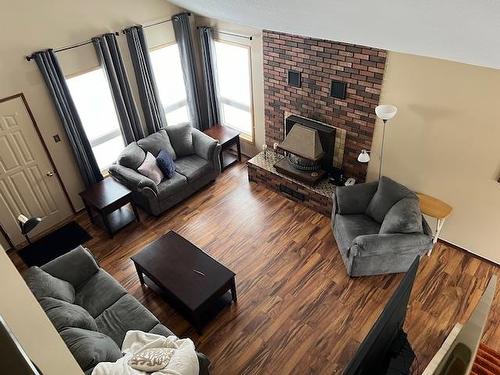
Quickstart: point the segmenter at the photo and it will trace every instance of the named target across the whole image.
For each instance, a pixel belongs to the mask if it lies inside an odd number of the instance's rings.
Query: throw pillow
[[[38,300],[44,297],[50,297],[62,300],[73,304],[75,297],[75,288],[68,282],[57,278],[44,271],[36,266],[32,266],[23,275],[26,283]]]
[[[138,141],[137,143],[144,151],[152,153],[156,158],[161,150],[167,150],[171,156],[173,160],[176,160],[176,154],[175,152],[168,134],[164,129],[152,134]]]
[[[132,357],[128,362],[129,366],[136,370],[140,371],[149,372],[147,373],[158,371],[166,367],[170,360],[174,352],[174,348],[149,348],[151,349],[146,349],[132,356]]]
[[[40,299],[40,304],[50,320],[57,330],[57,331],[61,331],[66,328],[75,327],[94,331],[98,330],[97,324],[90,314],[85,309],[80,306],[50,297],[45,297]]]
[[[192,126],[189,124],[182,124],[169,126],[166,129],[171,142],[177,156],[186,156],[194,154],[194,150],[192,134]]]
[[[387,177],[382,176],[379,182],[377,190],[367,208],[366,213],[369,216],[379,223],[382,223],[386,214],[394,204],[404,198],[412,198],[417,199],[417,195],[404,186],[394,181]]]
[[[131,169],[136,170],[143,162],[145,158],[146,154],[144,150],[140,148],[136,142],[133,142],[128,145],[125,148],[119,155],[117,160],[118,164]]]
[[[59,333],[79,365],[85,371],[96,366],[99,362],[114,362],[123,356],[120,349],[114,341],[108,336],[102,333],[78,328],[68,328]]]
[[[169,179],[173,177],[175,173],[175,164],[171,156],[166,150],[161,150],[156,159],[156,162],[159,168],[167,179]]]
[[[162,172],[157,165],[155,157],[149,152],[148,152],[144,161],[137,170],[139,173],[149,178],[158,186],[164,177]]]
[[[395,233],[420,233],[423,231],[422,218],[422,214],[419,205],[419,200],[412,198],[404,198],[396,203],[387,213],[383,221],[379,232],[380,234]]]

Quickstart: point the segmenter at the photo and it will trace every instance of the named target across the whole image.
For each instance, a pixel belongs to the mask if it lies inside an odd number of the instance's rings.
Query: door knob
[[[54,173],[53,171],[47,171],[46,174],[46,176],[51,177],[55,174]]]

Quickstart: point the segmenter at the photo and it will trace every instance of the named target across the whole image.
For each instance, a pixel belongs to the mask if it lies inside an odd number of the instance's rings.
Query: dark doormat
[[[92,238],[81,226],[74,221],[73,221],[60,228],[31,244],[18,251],[19,255],[27,266],[40,266],[54,259],[59,256],[64,254],[84,243]]]

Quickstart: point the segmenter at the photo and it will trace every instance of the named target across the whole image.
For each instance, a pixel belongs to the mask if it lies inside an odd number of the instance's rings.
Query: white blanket
[[[160,335],[153,334],[140,331],[128,331],[122,345],[122,351],[125,355],[115,362],[101,362],[93,370],[92,375],[140,375],[144,374],[161,375],[199,375],[199,365],[193,342],[189,339],[180,339],[174,336],[165,337]],[[132,356],[146,349],[152,348],[165,348],[174,349],[174,353],[166,367],[158,371],[151,373],[136,370],[129,366],[128,362]]]

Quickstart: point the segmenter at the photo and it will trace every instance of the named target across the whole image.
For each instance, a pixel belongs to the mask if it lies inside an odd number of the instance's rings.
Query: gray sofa
[[[28,269],[23,276],[26,282],[82,369],[86,374],[90,374],[95,366],[100,362],[117,360],[122,356],[121,346],[127,330],[138,330],[166,336],[174,335],[169,329],[160,323],[156,317],[132,296],[113,278],[109,274],[99,267],[90,253],[81,246],[57,258],[39,268],[35,266]],[[200,374],[207,375],[210,362],[203,354],[197,353],[200,366]]]
[[[133,191],[132,197],[133,201],[147,212],[156,216],[180,202],[216,179],[221,170],[219,158],[220,146],[217,141],[189,125],[173,125],[161,130],[127,146],[119,156],[118,161],[109,168],[110,175]],[[158,186],[151,179],[141,174],[137,170],[144,160],[148,151],[156,157],[161,150],[166,150],[172,157],[176,166],[176,172],[172,178],[163,180]]]
[[[432,231],[420,211],[418,197],[406,187],[386,177],[382,177],[379,182],[373,182],[341,187],[337,187],[333,198],[332,221],[332,229],[341,255],[347,271],[350,276],[364,276],[391,273],[406,272],[417,255],[421,255],[432,248]]]

